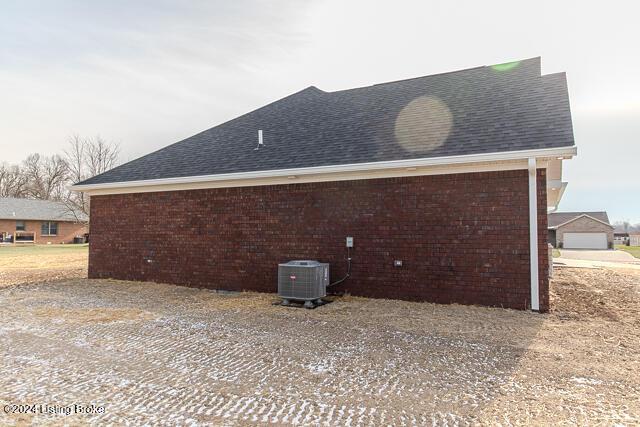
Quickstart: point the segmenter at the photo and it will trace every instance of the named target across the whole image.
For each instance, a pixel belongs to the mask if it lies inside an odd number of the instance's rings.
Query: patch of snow
[[[572,376],[571,381],[576,383],[579,384],[598,385],[602,383],[602,381],[597,379],[581,377],[573,377]]]

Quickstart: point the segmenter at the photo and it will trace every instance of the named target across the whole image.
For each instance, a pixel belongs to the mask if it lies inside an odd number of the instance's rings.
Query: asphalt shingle
[[[81,184],[95,184],[155,179],[360,163],[573,146],[574,142],[565,73],[541,76],[539,57],[500,66],[488,66],[333,92],[325,92],[313,86],[234,119],[82,182]],[[258,129],[263,129],[265,147],[256,151]]]
[[[82,221],[86,220],[86,216],[80,212],[75,213],[62,202],[58,202],[45,200],[38,200],[18,198],[0,198],[0,219],[11,220],[31,220],[54,221]]]
[[[587,215],[604,222],[609,224],[608,216],[606,212],[556,212],[548,214],[548,227],[552,228],[565,223],[582,215]]]

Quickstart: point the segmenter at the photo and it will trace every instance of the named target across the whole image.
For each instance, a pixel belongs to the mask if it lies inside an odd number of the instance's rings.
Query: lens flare
[[[493,70],[502,72],[503,71],[508,71],[517,67],[520,63],[520,61],[512,61],[514,62],[509,62],[500,64],[492,65],[491,67]]]
[[[395,135],[397,143],[407,150],[413,152],[423,152],[432,150],[442,146],[447,139],[451,131],[453,123],[453,115],[445,103],[439,98],[432,96],[421,96],[413,100],[402,109],[396,118],[395,127]]]

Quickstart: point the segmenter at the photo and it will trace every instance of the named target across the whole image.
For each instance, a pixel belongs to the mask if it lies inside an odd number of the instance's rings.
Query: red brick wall
[[[364,296],[452,303],[493,305],[524,309],[530,305],[528,196],[527,170],[513,171],[285,185],[100,196],[91,197],[92,232],[89,269],[90,277],[163,282],[218,289],[276,292],[277,286],[277,264],[292,259],[315,259],[331,263],[332,281],[342,276],[346,267],[345,236],[354,236],[352,277],[334,290]],[[546,204],[545,170],[539,170],[539,207],[541,300],[543,311],[548,307]],[[394,267],[393,260],[403,260],[403,267]]]
[[[57,221],[58,227],[57,236],[45,236],[41,235],[41,225],[43,221],[25,220],[25,232],[35,232],[36,244],[47,244],[72,243],[74,237],[83,235],[88,231],[84,225],[72,222]],[[15,236],[16,226],[16,220],[4,220],[0,219],[0,233],[4,232]]]
[[[549,271],[548,226],[546,180],[546,170],[542,169],[537,171],[537,185],[538,219],[538,242],[539,302],[541,312],[547,312],[549,308]]]

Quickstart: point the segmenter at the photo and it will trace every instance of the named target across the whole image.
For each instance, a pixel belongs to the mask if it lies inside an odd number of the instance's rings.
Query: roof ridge
[[[512,61],[507,61],[502,63],[478,66],[474,67],[464,68],[456,70],[436,73],[401,79],[361,86],[333,91],[322,92],[331,94],[348,91],[381,86],[385,85],[411,81],[425,78],[445,75],[466,72],[493,67],[497,65],[507,64],[516,62],[521,63],[527,61],[535,60],[542,57],[539,56]],[[547,75],[559,74],[563,72],[553,73]]]
[[[574,140],[571,126],[568,93],[553,77],[546,88],[540,85],[540,57],[500,64],[496,69],[486,65],[329,92],[310,86],[180,140],[78,184],[86,186],[94,184],[195,176],[375,162],[551,148],[573,147]],[[448,129],[437,134],[437,140],[431,141],[430,134],[436,131],[419,119],[427,107],[414,100],[431,93],[441,98],[443,114],[432,118],[434,124]],[[267,135],[269,149],[256,152],[257,133],[261,128]],[[515,120],[516,115],[527,120]]]
[[[401,79],[361,86],[343,89],[332,91],[326,91],[323,93],[333,94],[351,91],[382,86],[390,84],[394,84],[404,82],[437,76],[462,72],[474,70],[486,67],[484,66],[478,66],[480,67],[475,67],[458,70],[454,71],[438,73],[419,76]]]

